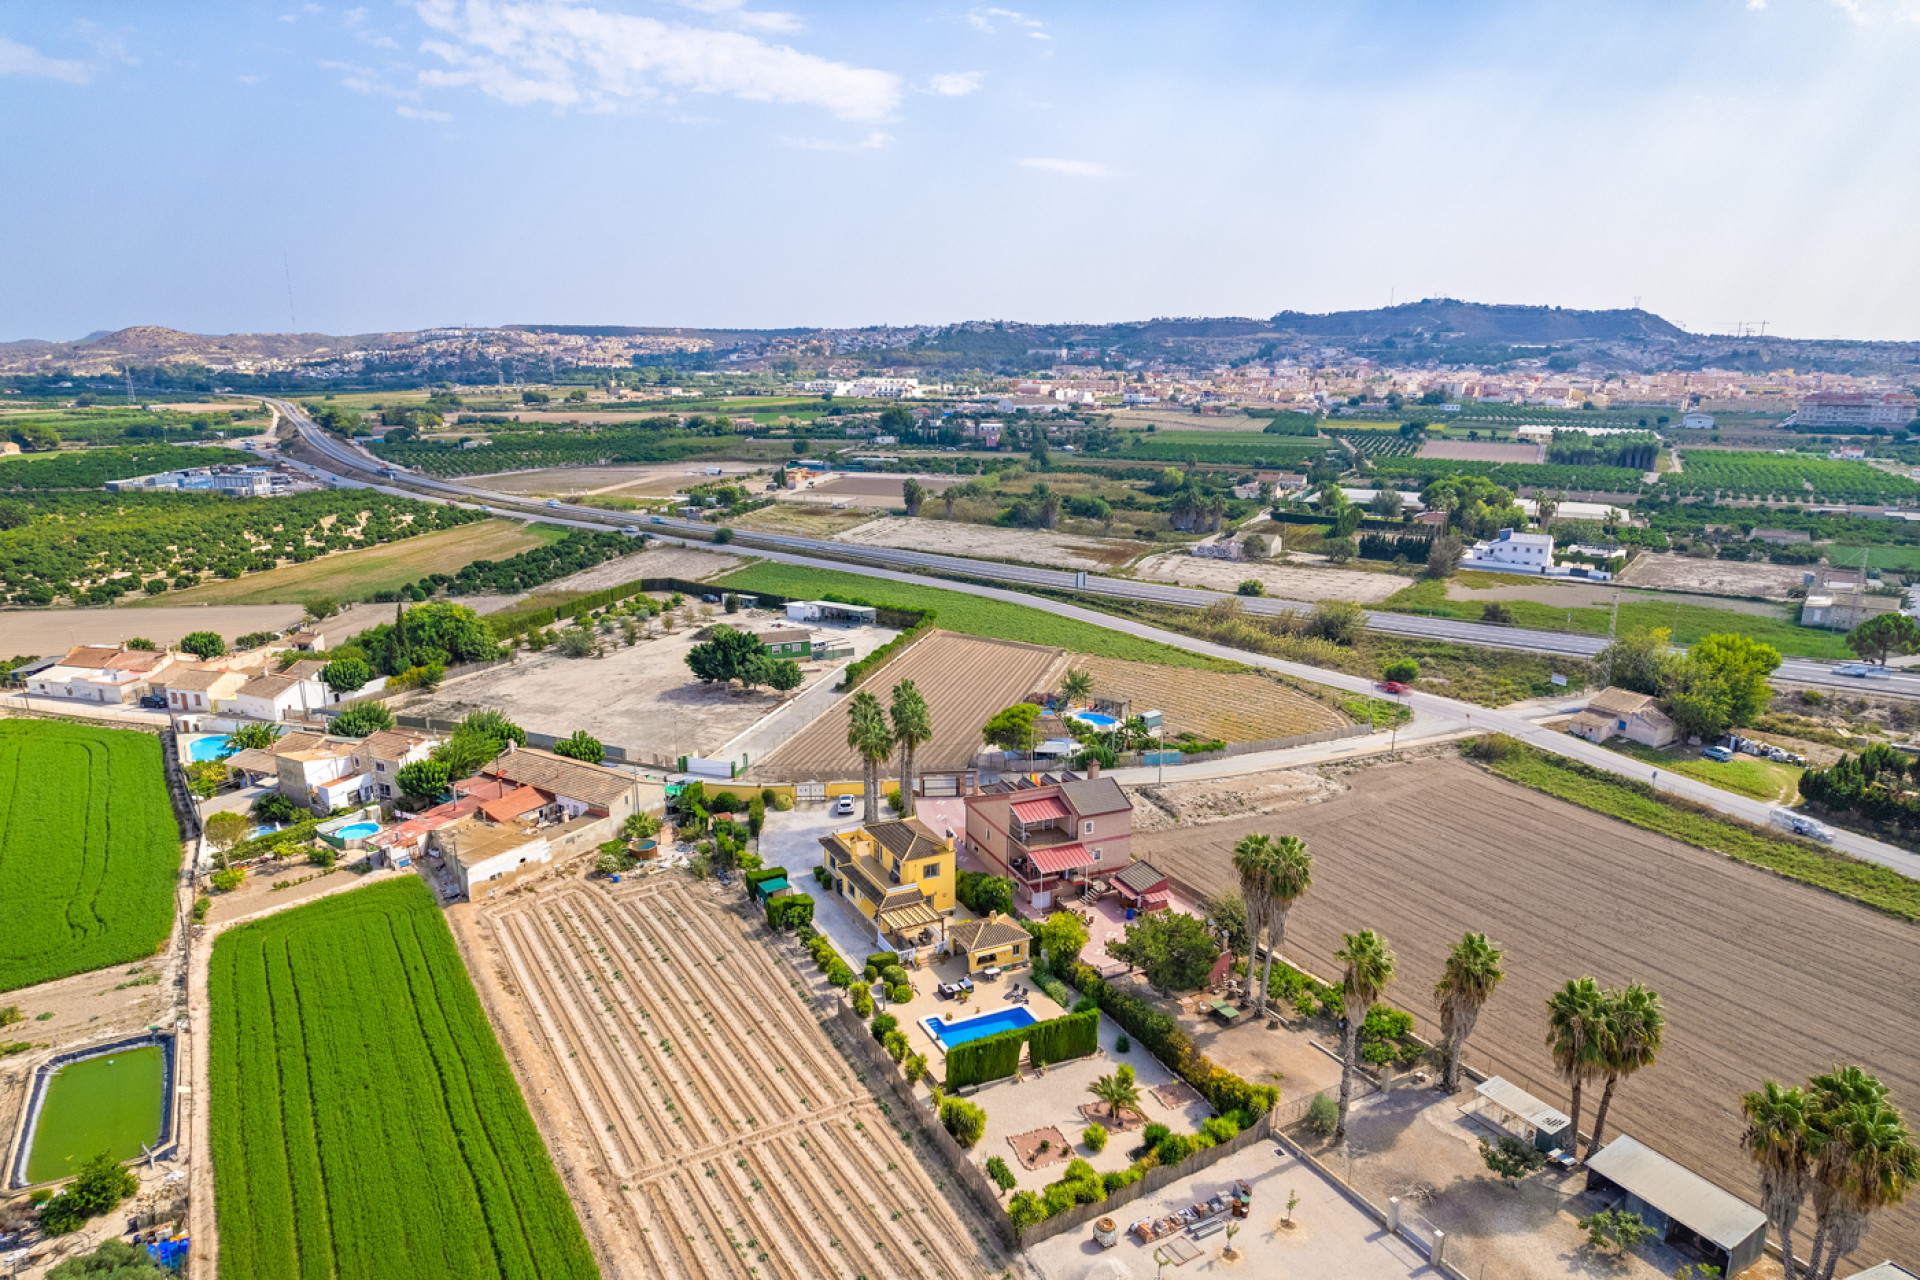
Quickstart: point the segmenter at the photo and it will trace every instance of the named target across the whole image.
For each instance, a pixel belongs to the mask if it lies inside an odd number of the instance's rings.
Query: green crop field
[[[42,720],[0,720],[0,990],[19,988],[152,955],[168,938],[173,918],[174,889],[182,857],[181,839],[165,785],[160,738],[149,734]]]
[[[1682,449],[1684,471],[1663,474],[1661,484],[1670,494],[1759,498],[1789,502],[1820,501],[1868,504],[1908,500],[1920,495],[1920,483],[1858,461],[1840,461],[1819,457],[1722,450]]]
[[[938,628],[968,634],[1054,646],[1089,654],[1193,668],[1229,670],[1238,666],[1074,619],[1057,617],[1035,608],[968,595],[962,587],[951,590],[899,583],[852,574],[762,562],[717,579],[716,584],[741,592],[763,591],[796,598],[815,598],[833,594],[914,609],[935,608]]]
[[[1510,489],[1522,487],[1634,494],[1642,488],[1643,473],[1624,467],[1526,463],[1495,463],[1436,458],[1387,456],[1374,459],[1377,474],[1411,478],[1422,481],[1455,474],[1482,476]]]
[[[221,1274],[234,1280],[486,1280],[496,1277],[557,1280],[599,1275],[575,1215],[469,979],[449,929],[425,883],[410,876],[321,900],[229,931],[214,945],[209,989],[212,1011],[211,1116]]]
[[[1198,463],[1303,468],[1330,453],[1342,453],[1336,441],[1258,432],[1200,431],[1161,431],[1131,435],[1124,449],[1098,456],[1176,463],[1192,458]]]

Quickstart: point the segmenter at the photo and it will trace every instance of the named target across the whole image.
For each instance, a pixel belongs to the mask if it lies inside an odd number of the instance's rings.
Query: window
[[[1094,823],[1091,819],[1083,822],[1083,835],[1092,835],[1094,828]]]
[[[1092,850],[1092,860],[1097,863],[1102,859],[1102,850],[1096,847],[1096,848]]]

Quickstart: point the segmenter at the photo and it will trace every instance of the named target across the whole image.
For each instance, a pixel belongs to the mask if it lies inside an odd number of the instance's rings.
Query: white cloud
[[[682,7],[698,12],[726,18],[738,25],[756,31],[783,33],[792,33],[801,30],[804,24],[796,14],[778,11],[757,11],[745,9],[743,0],[674,0]]]
[[[964,96],[981,88],[982,76],[980,72],[939,73],[929,80],[929,89],[935,94],[945,96]]]
[[[454,118],[452,114],[442,111],[414,107],[403,103],[396,106],[396,114],[409,119],[439,122],[451,122]]]
[[[505,103],[611,111],[623,101],[653,101],[675,90],[723,94],[745,100],[819,106],[844,119],[876,120],[894,110],[902,92],[901,78],[889,72],[853,66],[764,41],[746,32],[717,30],[611,12],[562,0],[525,0],[521,3],[490,4],[483,0],[415,0],[423,22],[448,38],[426,41],[421,48],[446,63],[448,69],[420,72],[420,84],[430,88],[473,87]],[[737,18],[745,11],[729,7],[725,12]]]
[[[74,84],[86,84],[93,74],[85,63],[47,57],[30,47],[0,36],[0,75],[21,75],[58,80]]]
[[[1042,22],[1010,9],[991,7],[972,9],[967,15],[968,22],[976,28],[989,34],[997,33],[999,23],[1020,28],[1038,29],[1044,26]]]
[[[785,145],[801,149],[825,151],[856,151],[881,149],[891,144],[893,137],[882,131],[872,131],[863,139],[857,142],[839,142],[827,140],[793,137],[783,137],[779,140]]]
[[[1081,160],[1054,158],[1026,158],[1019,162],[1024,167],[1076,177],[1100,179],[1123,176],[1122,172],[1100,163]]]
[[[1749,11],[1762,11],[1766,9],[1767,5],[1767,0],[1746,0],[1746,6]]]

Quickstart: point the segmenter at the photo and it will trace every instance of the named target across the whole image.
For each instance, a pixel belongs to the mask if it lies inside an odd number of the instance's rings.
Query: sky
[[[1427,296],[1578,307],[1644,306],[1698,333],[1760,323],[1786,337],[1920,338],[1920,0],[1657,0],[1461,4],[1445,0],[1038,3],[1028,9],[872,0],[367,0],[363,4],[0,0],[0,339],[66,339],[140,323],[211,333],[292,330],[348,334],[452,324],[552,323],[767,327],[937,323],[968,319],[1080,322],[1370,307]]]

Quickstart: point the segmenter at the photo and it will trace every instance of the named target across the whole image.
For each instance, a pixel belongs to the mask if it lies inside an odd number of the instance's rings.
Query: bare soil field
[[[814,483],[807,492],[827,495],[832,498],[879,498],[888,500],[887,505],[901,504],[906,476],[897,474],[842,474]],[[955,476],[917,476],[920,483],[931,492],[938,493],[960,482]]]
[[[913,679],[929,704],[935,737],[916,754],[922,772],[966,767],[981,746],[980,728],[995,713],[1033,692],[1054,686],[1066,659],[1059,649],[938,631],[920,640],[868,678],[867,685],[884,703],[889,689],[902,680]],[[756,766],[753,776],[794,780],[836,780],[861,777],[862,764],[846,743],[848,695]]]
[[[643,578],[677,578],[700,581],[741,567],[741,558],[728,553],[675,546],[650,545],[644,553],[609,561],[542,586],[527,596],[548,596],[558,593],[581,593],[595,591]]]
[[[1422,444],[1418,454],[1422,458],[1435,458],[1464,461],[1477,461],[1499,463],[1535,463],[1542,460],[1543,447],[1536,444],[1484,442],[1457,440],[1428,440]]]
[[[1643,980],[1662,995],[1668,1015],[1666,1046],[1657,1064],[1619,1088],[1608,1128],[1633,1135],[1752,1202],[1758,1185],[1739,1147],[1738,1096],[1768,1077],[1795,1083],[1838,1062],[1858,1063],[1879,1076],[1910,1116],[1920,1111],[1920,1007],[1902,994],[1920,989],[1920,950],[1912,927],[1844,900],[1505,783],[1457,759],[1443,758],[1354,769],[1346,794],[1288,812],[1143,833],[1134,850],[1203,894],[1233,886],[1231,846],[1252,830],[1306,838],[1316,857],[1314,887],[1289,918],[1287,952],[1321,977],[1339,976],[1332,956],[1345,933],[1369,926],[1385,933],[1398,957],[1399,980],[1389,998],[1414,1014],[1419,1033],[1432,1038],[1438,1030],[1428,992],[1450,944],[1468,930],[1483,931],[1506,948],[1507,980],[1482,1013],[1467,1058],[1564,1109],[1570,1103],[1543,1050],[1545,998],[1568,978],[1591,974],[1608,985]],[[1877,1216],[1857,1259],[1920,1256],[1920,1206],[1911,1202]]]
[[[1208,780],[1126,788],[1133,806],[1133,829],[1136,834],[1154,831],[1169,831],[1232,818],[1244,819],[1295,807],[1343,793],[1343,788],[1311,769],[1287,769]]]
[[[1801,585],[1807,569],[1801,566],[1699,559],[1668,553],[1648,553],[1634,558],[1618,578],[1623,585],[1716,595],[1757,596],[1777,600],[1787,600],[1789,588]]]
[[[755,929],[721,907],[710,889],[683,878],[662,876],[619,889],[576,881],[519,893],[477,915],[477,929],[462,931],[501,1039],[563,1174],[606,1276],[700,1280],[723,1277],[987,1277],[1007,1265],[956,1190],[908,1144],[823,1031],[807,987]]]
[[[1263,671],[1209,672],[1094,656],[1077,656],[1071,665],[1092,675],[1094,697],[1130,700],[1135,715],[1150,709],[1163,711],[1168,735],[1189,732],[1202,739],[1218,738],[1228,742],[1251,742],[1340,727],[1351,722],[1340,712]]]
[[[1157,553],[1138,562],[1133,576],[1141,579],[1230,592],[1248,578],[1260,580],[1268,595],[1293,601],[1348,600],[1363,603],[1378,603],[1408,585],[1408,580],[1397,575],[1326,568],[1305,568],[1262,561],[1224,561],[1193,556],[1183,551]]]
[[[571,659],[552,651],[521,655],[511,666],[492,669],[448,685],[396,708],[405,714],[451,721],[477,709],[496,708],[528,730],[562,736],[582,728],[603,741],[661,756],[700,755],[717,749],[788,700],[769,690],[747,691],[697,682],[684,659],[697,640],[695,627],[664,635],[656,621],[653,636],[629,647],[607,647],[604,657]],[[881,628],[850,628],[838,633],[854,645],[857,656],[867,654],[897,633]],[[761,632],[777,624],[764,610],[736,615],[716,615],[715,620]],[[838,669],[839,663],[802,663],[803,691]]]
[[[874,509],[865,506],[839,510],[822,501],[783,500],[729,521],[736,529],[829,539],[875,519]]]
[[[694,465],[685,463],[608,466],[565,467],[467,477],[468,482],[500,493],[533,496],[584,496],[614,492],[636,497],[664,497],[692,485],[724,478],[731,479],[766,468],[751,463],[728,462]],[[707,466],[721,467],[725,477],[708,476],[704,473]]]
[[[1124,563],[1150,548],[1148,544],[1118,539],[1072,535],[1036,529],[1008,529],[943,520],[886,517],[839,535],[837,540],[859,544],[1019,562],[1073,570],[1103,571]]]

